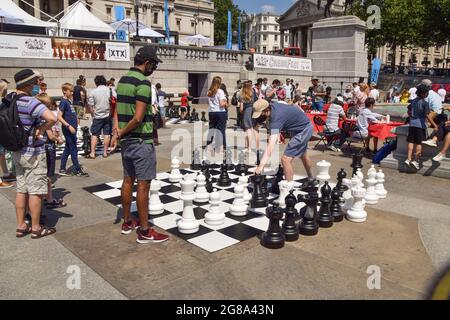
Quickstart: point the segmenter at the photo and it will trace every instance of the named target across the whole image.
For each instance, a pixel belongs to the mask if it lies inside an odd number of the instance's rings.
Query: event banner
[[[124,61],[129,62],[130,60],[130,48],[129,43],[119,42],[106,42],[106,60],[111,61]]]
[[[287,70],[308,71],[312,71],[312,65],[310,59],[290,57],[286,56],[281,56],[258,54],[254,54],[254,68],[282,69]]]
[[[40,38],[28,36],[18,36],[0,34],[0,57],[21,58],[28,58],[51,59],[52,57],[52,44],[50,38]]]

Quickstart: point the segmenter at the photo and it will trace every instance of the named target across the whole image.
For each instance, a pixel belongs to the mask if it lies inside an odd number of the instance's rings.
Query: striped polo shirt
[[[45,153],[45,147],[46,137],[36,140],[34,138],[34,128],[40,125],[44,120],[41,118],[43,113],[47,110],[47,107],[34,97],[28,96],[21,96],[16,103],[18,110],[20,120],[26,131],[30,133],[28,145],[21,150],[21,154],[29,157],[34,156]]]
[[[152,144],[153,122],[151,100],[151,84],[143,73],[138,68],[131,68],[127,74],[121,78],[117,86],[117,110],[119,126],[119,129],[123,129],[133,118],[136,111],[136,102],[139,101],[146,103],[147,105],[143,121],[137,128],[122,139],[122,140],[137,140],[141,139],[148,144]]]

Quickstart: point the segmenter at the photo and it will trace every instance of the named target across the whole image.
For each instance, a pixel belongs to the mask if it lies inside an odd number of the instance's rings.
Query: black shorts
[[[416,127],[409,127],[409,133],[408,131],[407,141],[408,143],[419,144],[426,140],[426,129],[424,129]]]
[[[180,112],[184,113],[187,112],[187,107],[180,107]]]
[[[93,119],[93,122],[91,128],[91,134],[95,136],[100,136],[100,134],[101,134],[109,136],[112,134],[112,121],[110,117],[103,119]]]

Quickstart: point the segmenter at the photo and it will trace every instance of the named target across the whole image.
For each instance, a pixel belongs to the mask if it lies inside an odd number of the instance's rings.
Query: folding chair
[[[324,120],[319,116],[314,116],[313,121],[317,130],[317,135],[320,140],[318,142],[314,147],[315,150],[319,144],[323,143],[327,149],[328,145],[328,141],[327,138],[331,138],[335,136],[335,134],[333,133],[329,133],[329,129]],[[320,130],[320,128],[321,127],[324,129]],[[325,149],[322,151],[325,152]]]
[[[343,125],[342,126],[343,131],[347,133],[349,136],[346,140],[349,149],[352,151],[351,144],[354,143],[362,143],[363,145],[363,149],[364,151],[367,147],[366,138],[362,137],[361,131],[360,130],[356,124],[356,123],[348,121],[344,121]],[[359,137],[357,137],[353,136],[354,133],[358,133]],[[361,149],[359,153],[360,154],[362,154]]]

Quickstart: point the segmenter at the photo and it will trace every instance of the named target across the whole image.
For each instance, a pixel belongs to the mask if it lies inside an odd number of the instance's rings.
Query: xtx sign
[[[111,61],[130,61],[130,48],[128,43],[106,42],[106,60]]]

